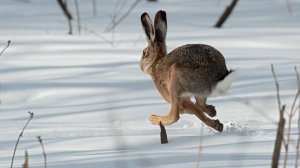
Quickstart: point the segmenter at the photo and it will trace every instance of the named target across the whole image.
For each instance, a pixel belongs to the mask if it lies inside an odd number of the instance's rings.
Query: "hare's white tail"
[[[232,83],[235,79],[237,75],[237,70],[231,70],[225,77],[225,78],[221,80],[216,84],[211,93],[209,96],[210,97],[216,97],[221,95],[225,95],[229,89]]]

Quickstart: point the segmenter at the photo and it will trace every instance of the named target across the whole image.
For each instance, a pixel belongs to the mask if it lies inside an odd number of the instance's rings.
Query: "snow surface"
[[[286,0],[240,0],[236,9],[222,29],[216,29],[212,27],[230,1],[226,0],[201,1],[197,0],[164,0],[154,4],[143,0],[113,32],[105,31],[118,5],[117,0],[97,1],[98,11],[96,18],[92,13],[92,1],[79,1],[83,31],[81,36],[76,33],[76,21],[72,21],[75,35],[67,35],[67,24],[56,1],[45,1],[31,0],[27,3],[20,0],[2,2],[0,8],[0,45],[3,49],[7,40],[12,40],[11,45],[0,58],[1,89],[0,94],[0,167],[9,167],[16,139],[29,117],[28,111],[34,112],[34,117],[22,137],[16,154],[15,167],[20,167],[23,162],[25,148],[29,153],[29,162],[31,167],[43,167],[42,149],[35,136],[41,135],[44,143],[49,167],[61,168],[76,167],[154,167],[158,168],[177,167],[196,167],[198,162],[201,168],[224,167],[270,167],[278,117],[275,88],[269,64],[274,64],[280,85],[282,100],[289,110],[297,88],[297,83],[293,66],[300,66],[300,0],[290,0],[292,14],[287,11]],[[140,23],[140,15],[146,10],[153,19],[156,11],[161,9],[167,10],[168,26],[167,43],[169,51],[181,45],[189,43],[205,43],[213,46],[222,52],[226,59],[228,67],[239,70],[239,75],[226,96],[209,99],[209,103],[216,106],[218,119],[225,124],[224,133],[217,133],[205,125],[201,133],[202,123],[194,116],[183,114],[178,122],[167,128],[169,144],[160,145],[159,126],[151,125],[147,118],[153,113],[162,115],[168,112],[169,106],[160,96],[154,87],[150,77],[139,70],[139,61],[142,51],[147,44]],[[292,141],[289,156],[288,167],[294,167],[297,133],[296,114],[292,127]],[[131,0],[124,3],[123,13],[135,1]],[[71,0],[69,7],[75,15],[74,5]],[[103,38],[109,41],[113,39],[113,43],[106,42]]]

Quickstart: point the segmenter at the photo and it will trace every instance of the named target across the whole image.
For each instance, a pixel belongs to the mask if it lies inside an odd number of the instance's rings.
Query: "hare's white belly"
[[[187,98],[194,96],[195,94],[188,92],[183,92],[180,96],[180,97]]]

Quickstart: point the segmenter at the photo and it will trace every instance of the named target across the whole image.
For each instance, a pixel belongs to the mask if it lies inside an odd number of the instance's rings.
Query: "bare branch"
[[[0,54],[0,57],[4,51],[10,46],[10,42],[12,41],[8,40],[6,47],[4,48]]]
[[[71,20],[73,19],[72,16],[67,7],[67,2],[64,0],[57,0],[57,1],[59,5],[63,11],[64,14],[67,19],[68,24],[69,28],[69,30],[68,34],[72,34],[72,25]]]
[[[29,123],[33,117],[34,115],[34,113],[30,112],[28,112],[30,116],[27,122],[20,133],[16,142],[12,158],[11,164],[11,168],[13,167],[13,164],[16,151],[17,147],[21,137],[23,136],[23,133]]]
[[[295,168],[299,167],[298,166],[299,152],[300,152],[299,150],[300,146],[299,148],[300,144],[300,99],[299,97],[298,112],[298,139],[296,147],[296,157]],[[300,89],[300,77],[296,66],[294,67],[297,78],[298,88],[299,91]]]
[[[284,120],[285,105],[281,106],[280,95],[279,90],[279,86],[275,72],[273,64],[271,64],[271,68],[276,88],[277,98],[279,113],[279,120],[277,129],[277,133],[275,143],[272,159],[272,168],[278,168],[278,164],[280,156],[280,152],[282,144],[283,142],[285,147],[286,147],[287,142],[285,141],[284,136],[285,118]]]
[[[279,111],[280,113],[280,118],[278,123],[277,132],[275,143],[272,159],[272,168],[278,168],[278,161],[279,163],[280,154],[282,143],[284,139],[284,130],[285,120],[283,116],[285,109],[285,105],[283,105],[281,110]]]
[[[59,5],[62,9],[66,17],[70,20],[72,20],[73,19],[71,14],[67,8],[66,2],[62,0],[57,0],[57,1]]]
[[[219,28],[221,28],[224,22],[225,22],[232,12],[238,1],[239,0],[233,0],[231,3],[225,10],[217,22],[214,27]]]
[[[105,30],[108,31],[115,29],[115,27],[123,21],[131,12],[135,7],[141,0],[136,0],[131,6],[125,13],[125,14],[118,19],[113,22],[110,27],[109,27]]]

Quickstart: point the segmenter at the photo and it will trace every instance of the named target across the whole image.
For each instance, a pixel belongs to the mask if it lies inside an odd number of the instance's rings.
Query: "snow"
[[[56,1],[45,1],[31,0],[27,3],[15,0],[3,2],[0,8],[0,29],[1,39],[0,46],[5,47],[7,40],[12,40],[11,45],[0,58],[1,89],[0,94],[0,167],[9,167],[16,139],[29,117],[28,111],[34,112],[34,117],[26,129],[18,147],[14,165],[21,168],[24,158],[24,149],[28,150],[30,167],[40,167],[44,165],[41,146],[35,137],[41,135],[47,155],[48,166],[57,168],[80,167],[193,167],[199,162],[200,167],[252,167],[257,168],[270,166],[276,132],[278,113],[274,81],[271,72],[270,63],[274,64],[280,85],[282,101],[289,110],[297,88],[297,82],[293,67],[300,65],[300,24],[299,19],[300,0],[290,1],[293,13],[288,13],[285,1],[279,0],[241,0],[233,13],[222,29],[213,29],[213,25],[230,1],[168,0],[151,3],[142,0],[123,22],[115,28],[114,34],[106,31],[118,1],[97,1],[98,13],[95,18],[92,14],[92,2],[79,1],[83,31],[81,36],[76,33],[76,21],[72,21],[75,35],[67,35],[67,24]],[[140,22],[140,15],[146,11],[153,19],[155,12],[161,9],[167,11],[168,27],[167,41],[168,51],[186,43],[205,43],[217,48],[225,56],[228,67],[239,71],[237,78],[226,95],[208,100],[209,104],[216,106],[217,118],[226,125],[223,133],[218,133],[203,124],[194,116],[183,114],[178,122],[166,128],[169,140],[168,144],[160,144],[159,127],[150,124],[148,119],[151,114],[165,115],[171,107],[160,96],[152,84],[151,78],[139,69],[139,60],[143,50],[147,44]],[[288,167],[294,167],[298,115],[295,115],[292,126],[292,141],[289,153]],[[134,1],[125,1],[124,12]],[[74,4],[70,0],[70,8],[75,15]],[[103,38],[109,40],[113,39],[113,43],[105,42]],[[200,143],[202,148],[199,154]],[[90,32],[96,32],[98,36]]]

